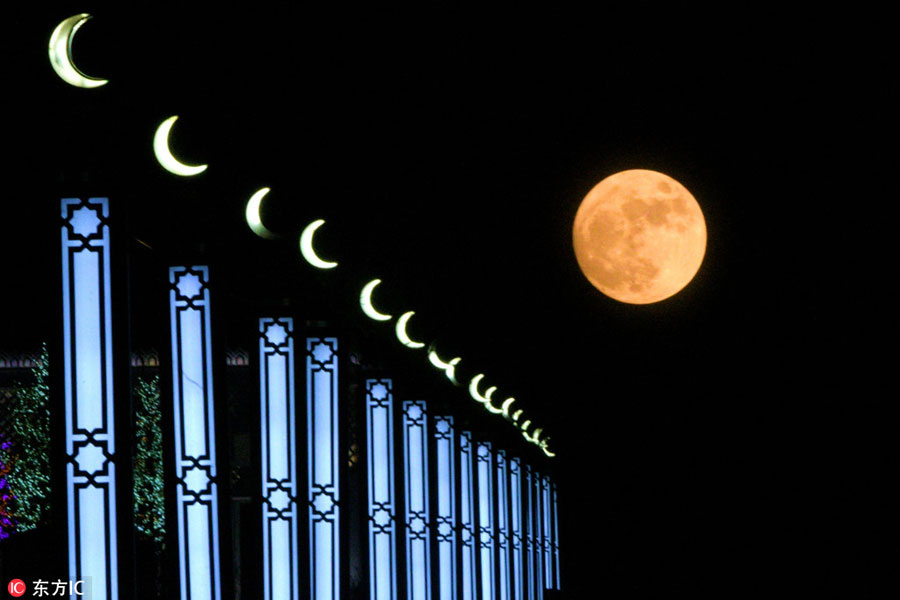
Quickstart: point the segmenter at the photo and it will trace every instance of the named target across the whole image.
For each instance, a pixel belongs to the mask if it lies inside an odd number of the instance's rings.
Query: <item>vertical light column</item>
[[[541,481],[541,491],[542,505],[541,512],[543,517],[542,522],[543,551],[544,559],[544,579],[546,588],[552,588],[554,579],[553,574],[553,565],[551,544],[552,534],[552,520],[549,476],[545,475]]]
[[[535,470],[532,475],[531,487],[529,491],[532,500],[533,514],[533,526],[534,538],[533,542],[534,572],[535,596],[536,600],[542,600],[545,588],[544,581],[543,552],[542,502],[541,499],[541,486],[542,476]]]
[[[395,504],[395,479],[392,381],[388,379],[368,379],[366,384],[368,470],[368,515],[370,594],[371,600],[397,600]]]
[[[216,448],[210,317],[209,272],[206,266],[174,267],[169,269],[175,461],[175,486],[178,533],[181,600],[218,600],[221,596],[218,515],[218,476],[216,468]]]
[[[509,459],[511,508],[510,519],[510,538],[512,549],[513,585],[515,600],[522,600],[524,596],[524,585],[525,577],[523,552],[524,548],[524,535],[522,523],[522,478],[521,461],[517,456]]]
[[[68,567],[70,580],[88,580],[84,591],[96,600],[118,599],[118,565],[116,511],[116,467],[115,422],[113,386],[110,269],[109,203],[107,198],[61,199],[62,287],[65,417],[66,484],[68,536]]]
[[[307,337],[306,377],[307,381],[307,435],[310,564],[310,587],[312,600],[340,600],[339,489],[339,452],[338,383],[338,339],[331,337]]]
[[[259,320],[261,448],[263,571],[264,600],[299,600],[299,548],[297,494],[298,490],[296,452],[297,437],[296,432],[295,383],[293,320],[289,318],[263,318]]]
[[[509,600],[511,594],[509,522],[508,511],[508,466],[505,450],[498,450],[496,454],[496,490],[497,512],[497,543],[498,551],[497,555],[499,579],[497,583],[500,600]]]
[[[493,508],[494,501],[493,484],[493,462],[490,442],[482,442],[477,445],[478,496],[479,508],[479,549],[481,569],[481,596],[483,600],[495,600],[495,579],[494,575],[495,563],[495,542]]]
[[[463,600],[475,600],[477,596],[477,581],[476,577],[477,569],[476,542],[474,516],[475,512],[474,505],[474,447],[470,432],[464,431],[460,433],[460,498],[461,502],[460,517],[460,535],[462,560],[461,564],[462,574],[461,580]]]
[[[453,418],[449,416],[437,416],[434,421],[434,434],[436,445],[437,483],[437,495],[436,536],[438,548],[438,587],[441,600],[457,600],[457,547],[456,538],[457,522],[456,518],[455,461],[455,451]]]
[[[403,439],[405,463],[404,468],[407,578],[407,597],[411,600],[427,600],[431,598],[430,555],[430,531],[428,501],[427,410],[425,401],[404,401],[403,406]]]
[[[537,585],[538,581],[536,565],[534,514],[534,504],[532,496],[532,490],[533,472],[531,466],[526,464],[525,467],[525,475],[523,501],[525,508],[524,525],[526,532],[526,556],[528,577],[527,582],[529,600],[536,600],[537,596]]]
[[[552,484],[552,507],[553,527],[552,548],[554,556],[554,586],[556,590],[561,590],[560,562],[559,557],[559,536],[558,513],[558,502],[557,487],[555,483]]]

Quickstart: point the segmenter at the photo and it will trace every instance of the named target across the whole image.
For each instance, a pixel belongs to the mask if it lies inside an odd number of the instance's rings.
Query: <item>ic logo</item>
[[[16,597],[20,597],[24,595],[26,590],[26,586],[25,582],[19,579],[14,579],[9,582],[8,587],[8,591],[11,596]]]

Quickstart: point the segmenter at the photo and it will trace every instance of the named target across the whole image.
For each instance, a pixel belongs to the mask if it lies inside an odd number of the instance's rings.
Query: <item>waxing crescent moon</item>
[[[406,330],[409,319],[415,314],[414,311],[408,311],[399,318],[396,325],[396,335],[403,345],[407,347],[416,349],[424,347],[424,343],[414,341],[409,338]]]
[[[511,397],[504,401],[504,402],[502,406],[502,411],[505,416],[509,416],[509,410],[511,405],[515,402],[515,398]]]
[[[172,128],[178,117],[177,115],[168,118],[161,123],[155,132],[153,144],[154,153],[160,165],[170,172],[180,176],[193,176],[203,172],[208,168],[206,164],[194,166],[185,164],[177,160],[172,154],[169,148],[168,139]]]
[[[265,187],[259,190],[252,195],[247,204],[245,214],[248,225],[253,232],[259,236],[266,239],[276,239],[278,235],[270,231],[262,224],[260,214],[260,208],[262,200],[269,192],[271,188]]]
[[[485,404],[490,402],[490,397],[496,389],[496,385],[488,389],[485,395],[482,395],[478,390],[478,386],[480,382],[484,377],[484,374],[478,374],[470,380],[469,388],[469,392],[472,398],[478,402]]]
[[[461,361],[461,357],[456,357],[447,362],[443,361],[437,354],[435,350],[431,349],[428,354],[429,361],[437,368],[443,370],[447,378],[455,385],[459,385],[455,377],[455,366]]]
[[[71,52],[72,41],[77,30],[87,21],[92,18],[90,14],[83,13],[67,18],[57,25],[50,38],[48,52],[51,65],[56,73],[65,81],[74,86],[84,88],[95,88],[107,84],[108,80],[90,77],[79,70],[73,62]]]
[[[365,285],[362,290],[360,296],[360,305],[363,312],[369,317],[374,320],[381,321],[386,321],[391,319],[392,315],[382,313],[375,309],[372,303],[372,294],[375,288],[381,283],[381,279],[374,279]]]
[[[330,269],[336,267],[339,263],[322,260],[316,253],[313,247],[313,237],[317,229],[325,223],[324,219],[320,219],[310,223],[301,234],[299,243],[301,252],[306,261],[313,266],[322,269]]]

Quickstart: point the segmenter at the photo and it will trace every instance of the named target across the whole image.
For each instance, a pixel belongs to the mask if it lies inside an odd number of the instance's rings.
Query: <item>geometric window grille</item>
[[[216,465],[216,433],[213,388],[210,318],[209,272],[206,266],[171,267],[169,271],[172,362],[176,496],[181,600],[220,600],[221,594],[218,518],[218,477]]]
[[[521,463],[519,458],[515,457],[509,459],[511,508],[510,521],[511,525],[510,538],[512,549],[513,582],[516,600],[524,598],[523,587],[525,579],[523,553],[524,546],[522,520],[522,496]]]
[[[554,588],[561,591],[560,563],[559,562],[559,538],[558,515],[558,496],[555,482],[552,486],[552,504],[553,526],[552,546],[554,557]]]
[[[259,335],[261,453],[263,572],[264,600],[299,600],[298,516],[297,497],[298,488],[296,456],[296,422],[293,320],[289,318],[262,318],[259,322]]]
[[[403,406],[403,445],[405,461],[405,510],[406,532],[407,596],[410,600],[428,600],[431,595],[430,529],[428,501],[427,411],[425,401],[404,401]]]
[[[339,489],[338,350],[338,339],[331,337],[311,337],[306,340],[307,426],[307,438],[310,570],[311,600],[338,600],[340,596]]]
[[[463,600],[473,600],[477,598],[476,560],[475,537],[473,484],[474,478],[474,447],[470,432],[464,431],[460,433],[460,496],[461,502],[460,525],[460,536],[462,560],[461,564],[462,574],[461,582]]]
[[[434,433],[436,449],[437,481],[437,498],[436,533],[438,557],[439,596],[440,600],[457,600],[456,551],[457,546],[456,537],[456,510],[454,444],[453,418],[449,416],[436,416],[434,420]]]
[[[497,537],[499,578],[498,582],[499,596],[500,600],[507,600],[511,597],[509,521],[508,516],[508,468],[505,450],[498,450],[496,454],[496,473],[497,479],[496,488],[497,510]]]
[[[83,592],[98,600],[118,599],[116,504],[116,473],[115,420],[113,390],[108,198],[91,198],[85,201],[75,198],[63,198],[61,202],[61,214],[64,361],[67,520],[68,524],[68,567],[70,579],[90,581]]]
[[[551,527],[552,523],[551,507],[550,484],[549,476],[544,476],[541,483],[543,526],[543,536],[544,568],[545,566],[544,577],[545,585],[548,589],[553,587],[553,567],[551,541],[552,537]]]
[[[368,522],[370,573],[370,599],[375,600],[397,600],[395,504],[395,479],[392,381],[388,379],[367,379],[366,384],[368,460]]]
[[[541,475],[535,471],[533,472],[531,489],[528,491],[531,497],[533,510],[533,529],[534,533],[533,550],[535,572],[534,573],[534,578],[537,600],[542,600],[545,587],[544,583],[543,550],[544,539],[543,534],[542,503],[541,499],[542,479]]]
[[[523,495],[523,501],[525,509],[524,524],[525,534],[525,543],[528,578],[528,600],[536,600],[538,596],[538,573],[536,557],[533,489],[532,485],[533,473],[531,466],[526,464],[525,467],[525,473]]]
[[[494,576],[495,556],[495,539],[493,511],[493,482],[491,445],[487,442],[479,442],[476,447],[478,479],[479,519],[479,543],[481,563],[482,600],[495,600],[495,580]]]

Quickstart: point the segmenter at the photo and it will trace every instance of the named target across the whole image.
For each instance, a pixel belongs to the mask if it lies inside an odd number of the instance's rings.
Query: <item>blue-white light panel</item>
[[[497,586],[500,600],[509,600],[511,596],[510,547],[508,506],[508,464],[505,450],[497,450],[496,455],[496,492],[497,514],[497,557],[498,577]]]
[[[308,498],[309,507],[310,589],[311,600],[340,600],[340,553],[339,526],[340,522],[339,469],[338,360],[338,339],[333,337],[311,337],[306,340]]]
[[[544,559],[544,577],[545,587],[552,588],[554,580],[553,570],[552,549],[551,544],[552,538],[551,523],[552,525],[551,502],[551,489],[549,477],[545,475],[541,480],[542,520],[543,551]]]
[[[556,484],[552,483],[552,503],[553,531],[552,546],[554,557],[554,578],[556,590],[561,590],[560,559],[559,561],[559,536],[558,513],[558,496]]]
[[[545,587],[544,583],[543,550],[542,500],[541,499],[541,486],[542,476],[535,470],[532,474],[530,494],[532,503],[533,513],[533,526],[534,538],[533,543],[534,569],[534,582],[537,600],[542,600]]]
[[[438,560],[438,587],[440,600],[457,600],[457,537],[456,501],[455,446],[453,416],[435,416],[434,421],[434,431],[437,475],[436,479],[437,489],[437,506],[435,520]]]
[[[219,600],[221,596],[218,518],[218,476],[216,468],[216,424],[214,406],[210,316],[209,271],[206,266],[180,266],[169,269],[175,453],[176,502],[179,550],[180,591],[182,600]]]
[[[296,452],[297,447],[293,319],[289,318],[261,318],[259,324],[261,470],[262,492],[263,588],[265,600],[299,600],[298,497],[298,482]]]
[[[412,600],[429,600],[431,596],[430,521],[428,498],[427,408],[425,401],[404,401],[403,406],[403,439],[405,463],[404,467],[405,511],[406,534],[405,538],[407,569],[407,599]]]
[[[476,449],[478,484],[479,550],[481,573],[481,599],[486,600],[494,600],[496,592],[495,569],[495,554],[496,548],[494,514],[493,463],[493,456],[490,442],[478,442]]]
[[[525,546],[522,516],[522,468],[520,459],[516,456],[509,459],[510,495],[511,499],[510,506],[510,540],[512,551],[512,578],[515,598],[519,600],[524,598],[525,581],[526,575],[524,568],[524,550]]]
[[[462,431],[459,440],[460,452],[459,456],[460,474],[460,538],[462,559],[461,564],[461,588],[463,600],[474,600],[478,597],[476,538],[474,486],[475,449],[470,432]]]
[[[530,465],[525,465],[525,472],[523,496],[523,501],[525,513],[524,519],[526,558],[528,579],[527,577],[528,597],[529,600],[535,600],[538,596],[538,583],[537,566],[535,544],[535,529],[533,493],[533,487],[532,483],[534,475]]]
[[[110,272],[109,202],[107,198],[61,199],[62,292],[63,313],[66,475],[68,555],[69,578],[74,581],[87,580],[86,591],[96,600],[118,599],[116,503],[116,442],[113,388]]]
[[[368,526],[370,599],[375,600],[397,600],[396,511],[392,381],[388,379],[367,379],[366,384],[368,478]]]

